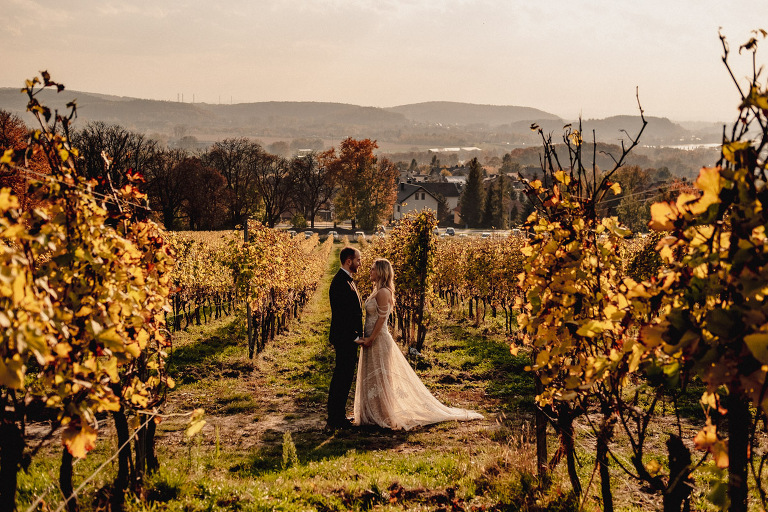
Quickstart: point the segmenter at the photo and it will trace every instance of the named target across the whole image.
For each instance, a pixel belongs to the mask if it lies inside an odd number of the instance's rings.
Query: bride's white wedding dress
[[[392,309],[390,304],[384,309],[380,309],[373,294],[365,303],[366,316],[365,325],[366,337],[372,332],[379,315],[385,316],[385,323],[370,347],[362,347],[359,357],[354,404],[354,424],[359,425],[376,425],[387,428],[408,430],[414,427],[452,420],[464,420],[483,419],[482,415],[473,411],[445,406],[434,397],[420,380],[396,344],[388,329],[387,321]]]

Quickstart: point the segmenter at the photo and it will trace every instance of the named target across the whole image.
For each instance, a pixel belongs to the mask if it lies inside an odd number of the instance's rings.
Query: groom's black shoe
[[[328,420],[327,427],[328,430],[347,430],[354,429],[355,425],[347,418],[344,418],[340,420]]]

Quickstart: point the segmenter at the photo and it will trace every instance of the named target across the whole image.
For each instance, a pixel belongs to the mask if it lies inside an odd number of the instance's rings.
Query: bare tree
[[[184,169],[185,178],[187,183],[183,212],[187,214],[190,230],[207,230],[218,229],[226,225],[226,208],[228,192],[225,179],[216,169],[204,165],[202,161],[196,158],[189,158],[180,164]]]
[[[215,143],[203,157],[204,164],[214,168],[224,177],[228,191],[227,198],[227,208],[228,224],[233,227],[244,222],[256,211],[258,204],[258,192],[256,186],[256,167],[253,163],[253,155],[263,153],[261,146],[245,138],[227,139]]]
[[[264,209],[262,222],[270,227],[274,227],[279,220],[282,213],[286,211],[290,205],[293,187],[293,178],[291,174],[291,167],[286,159],[265,152],[259,148],[259,150],[250,152],[248,161],[250,166],[253,170],[255,181],[255,187],[263,203]]]
[[[118,125],[109,125],[100,121],[88,123],[84,129],[76,132],[72,136],[72,146],[79,150],[81,159],[81,166],[84,176],[98,180],[102,184],[109,183],[113,188],[118,188],[126,183],[125,174],[130,170],[141,175],[146,174],[146,169],[148,164],[158,150],[156,141],[149,139],[142,134],[130,131]],[[109,159],[109,165],[104,159]]]
[[[168,229],[173,229],[177,227],[177,222],[186,194],[186,190],[188,186],[187,173],[182,163],[189,157],[185,150],[178,149],[157,151],[148,162],[145,168],[145,179],[147,183],[147,190],[152,208],[158,210],[162,213],[164,226]]]
[[[322,206],[329,202],[333,194],[335,186],[334,176],[324,162],[323,154],[318,155],[313,152],[306,155],[296,157],[291,160],[291,170],[294,180],[292,203],[310,223],[313,229],[315,217]]]

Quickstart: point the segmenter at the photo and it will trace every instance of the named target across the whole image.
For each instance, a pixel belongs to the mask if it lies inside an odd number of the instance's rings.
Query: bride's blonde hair
[[[384,258],[380,258],[375,260],[373,264],[376,274],[376,280],[375,285],[377,290],[384,288],[388,289],[391,294],[391,302],[394,307],[395,301],[395,295],[394,272],[390,261]]]

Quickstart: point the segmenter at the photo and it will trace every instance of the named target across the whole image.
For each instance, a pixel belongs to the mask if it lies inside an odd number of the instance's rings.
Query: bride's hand
[[[366,346],[366,338],[359,338],[353,341],[359,345]]]

